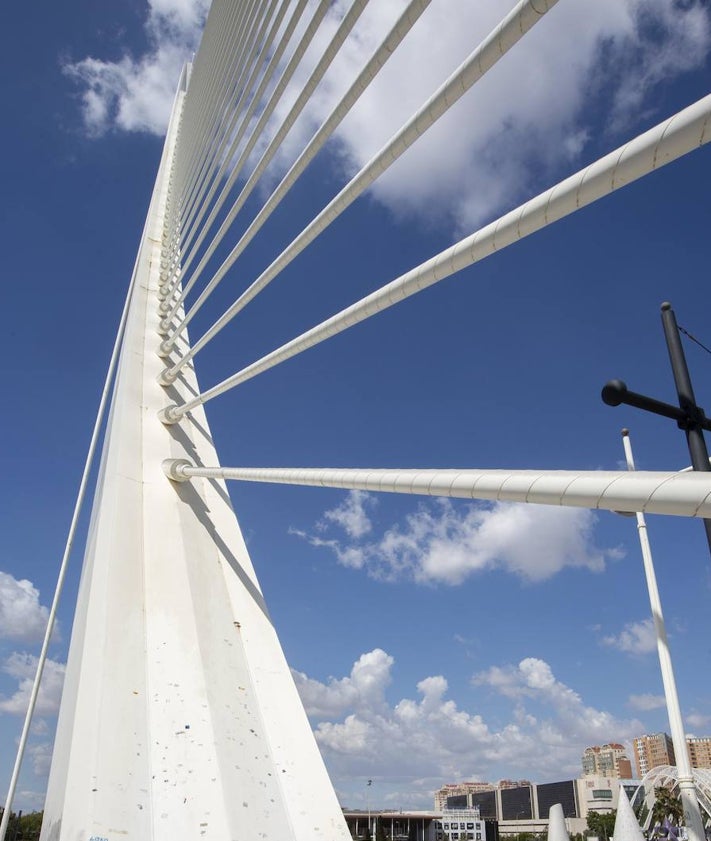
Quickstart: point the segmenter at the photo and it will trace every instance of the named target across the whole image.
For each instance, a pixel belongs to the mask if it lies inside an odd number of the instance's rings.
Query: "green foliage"
[[[375,841],[386,841],[386,838],[382,819],[376,821]]]
[[[43,816],[43,812],[33,812],[19,816],[13,812],[10,817],[6,837],[6,841],[34,841],[39,838]],[[0,816],[4,811],[0,809]]]
[[[652,825],[662,824],[666,818],[671,824],[680,825],[683,823],[683,810],[679,794],[665,787],[657,787],[655,790],[655,801],[652,811]]]
[[[609,813],[602,813],[592,810],[588,813],[587,820],[588,834],[597,836],[605,841],[610,838],[613,834],[616,815],[616,809]]]

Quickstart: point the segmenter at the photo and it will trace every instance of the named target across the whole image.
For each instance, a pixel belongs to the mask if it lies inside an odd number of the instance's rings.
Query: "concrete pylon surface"
[[[350,836],[278,640],[223,482],[203,479],[179,485],[168,481],[160,467],[165,458],[186,458],[195,463],[218,463],[204,411],[199,407],[179,423],[167,428],[158,419],[158,412],[170,402],[182,402],[200,391],[191,365],[168,390],[160,386],[158,288],[168,179],[184,92],[177,97],[140,250],[91,517],[40,841],[349,841]],[[175,351],[182,354],[187,346],[185,333]]]
[[[644,841],[644,836],[638,822],[624,788],[620,785],[617,810],[613,836],[615,841]]]
[[[569,837],[565,823],[565,819],[562,806],[561,804],[555,804],[550,807],[549,814],[549,823],[548,828],[547,841],[569,841]]]

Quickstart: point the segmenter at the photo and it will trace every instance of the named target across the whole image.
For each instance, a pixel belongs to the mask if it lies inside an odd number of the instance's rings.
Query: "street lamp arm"
[[[707,419],[702,410],[695,412],[692,418],[689,412],[681,408],[629,390],[626,384],[622,380],[616,379],[608,382],[602,389],[601,396],[604,403],[610,406],[617,406],[625,404],[676,420],[683,428],[690,422],[694,422],[707,431],[711,431],[711,420]]]

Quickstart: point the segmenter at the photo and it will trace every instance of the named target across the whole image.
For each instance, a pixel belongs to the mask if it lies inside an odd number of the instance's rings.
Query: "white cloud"
[[[455,505],[447,499],[422,505],[401,524],[394,525],[375,540],[365,543],[313,535],[291,530],[316,546],[328,548],[335,553],[340,564],[353,568],[366,568],[371,577],[386,580],[408,577],[423,583],[441,583],[457,585],[471,575],[488,569],[501,568],[529,581],[543,581],[567,567],[581,567],[597,572],[604,570],[606,557],[619,557],[619,550],[601,550],[595,546],[592,533],[597,516],[589,510],[504,503]],[[350,498],[333,512],[328,512],[316,526],[322,534],[328,519],[341,523],[347,512],[363,509],[370,495],[360,492],[350,492]],[[356,537],[352,524],[345,527],[349,536]],[[360,523],[360,517],[353,516],[352,521]],[[368,519],[368,532],[373,526]],[[356,505],[354,493],[359,493]]]
[[[339,679],[330,678],[326,684],[311,679],[301,672],[293,671],[303,703],[309,715],[319,718],[334,718],[343,714],[346,710],[364,708],[373,709],[382,707],[384,703],[384,690],[390,681],[390,670],[394,662],[393,658],[380,649],[363,654],[354,664],[350,676]]]
[[[32,766],[34,774],[39,777],[48,777],[52,758],[52,744],[48,742],[43,742],[28,746],[28,752],[32,762]]]
[[[642,655],[654,652],[657,648],[655,628],[651,617],[640,621],[627,623],[619,634],[605,636],[602,641],[606,645],[633,655]]]
[[[428,676],[418,682],[416,698],[404,698],[391,705],[386,699],[386,691],[392,680],[393,659],[379,648],[360,657],[348,677],[321,682],[296,671],[294,676],[308,712],[316,722],[314,733],[344,803],[362,803],[365,795],[361,780],[373,776],[373,768],[377,768],[378,799],[388,802],[431,804],[431,793],[443,780],[470,779],[492,779],[513,774],[539,779],[552,775],[575,772],[579,766],[581,745],[628,739],[644,729],[639,721],[621,721],[608,712],[587,706],[577,693],[557,680],[544,660],[529,657],[515,666],[494,667],[475,676],[473,683],[512,700],[509,721],[493,727],[474,709],[466,710],[447,697],[448,683],[443,675]],[[497,702],[497,718],[506,718],[505,703]],[[363,690],[359,673],[366,665],[368,679]]]
[[[697,712],[693,712],[684,717],[687,724],[695,728],[706,728],[711,722],[711,716],[702,714]]]
[[[670,0],[582,0],[575,4],[561,2],[444,116],[372,187],[373,194],[398,214],[424,214],[427,220],[446,218],[458,228],[468,230],[503,207],[511,205],[529,191],[533,177],[546,178],[553,166],[577,161],[592,133],[593,105],[600,104],[609,130],[618,131],[642,118],[660,84],[689,69],[702,66],[711,41],[708,13],[701,2]],[[505,0],[435,0],[339,129],[341,159],[350,175],[363,166],[488,33],[513,5]],[[303,143],[365,62],[405,3],[372,4],[326,78],[305,117],[289,138],[285,158]],[[328,18],[319,42],[323,48],[337,21]],[[309,64],[296,75],[302,85]],[[290,102],[289,97],[277,114],[282,118]]]
[[[0,572],[0,638],[20,640],[26,642],[38,641],[43,638],[48,620],[48,609],[39,603],[39,592],[30,581],[23,579],[19,580],[14,578],[11,574]]]
[[[666,702],[663,695],[656,695],[647,693],[637,695],[633,694],[629,696],[628,703],[631,708],[640,711],[650,711],[656,709],[663,708]]]
[[[372,495],[362,491],[355,490],[349,492],[344,502],[335,508],[325,512],[323,516],[323,529],[329,522],[340,526],[350,538],[360,538],[372,531],[372,523],[365,509],[376,504],[376,500]]]
[[[75,81],[80,91],[82,112],[86,129],[91,136],[98,136],[113,128],[128,131],[139,131],[161,134],[165,131],[182,67],[197,47],[210,0],[149,0],[145,29],[150,48],[143,56],[135,57],[127,51],[118,61],[106,61],[99,58],[87,57],[79,61],[65,63],[62,68],[66,75]]]
[[[557,165],[576,162],[584,151],[600,107],[609,131],[616,132],[650,115],[658,89],[682,73],[701,66],[711,43],[708,9],[701,0],[584,0],[559,4],[374,185],[372,194],[398,214],[422,214],[426,220],[445,219],[457,228],[467,230],[524,195],[536,179],[546,178],[555,160]],[[427,98],[511,8],[511,0],[434,0],[338,131],[340,162],[349,175],[355,172]],[[80,86],[86,125],[94,135],[113,128],[163,133],[181,65],[196,46],[207,0],[150,0],[146,28],[151,49],[143,56],[126,55],[114,63],[91,57],[64,67]],[[406,2],[371,3],[289,136],[278,161],[281,168],[300,149],[362,67]],[[336,28],[347,4],[336,2],[329,12],[270,123],[271,131],[281,121]]]
[[[27,709],[38,660],[35,656],[25,653],[13,652],[5,661],[2,666],[2,671],[18,681],[18,689],[11,697],[7,698],[0,696],[0,712],[13,714],[24,715]],[[54,714],[59,710],[65,670],[65,664],[47,658],[36,706],[36,714],[41,715]]]

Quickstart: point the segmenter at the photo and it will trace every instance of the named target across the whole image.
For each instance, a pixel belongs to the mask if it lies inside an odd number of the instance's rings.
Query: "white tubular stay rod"
[[[273,155],[308,102],[345,41],[365,9],[370,0],[353,0],[352,4],[341,21],[331,40],[269,145],[264,155]],[[249,155],[261,136],[266,123],[264,117],[273,100],[270,100],[244,148],[236,165],[214,206],[193,249],[186,259],[183,269],[185,273],[195,253],[215,219],[218,212],[228,195]],[[192,288],[233,222],[242,206],[243,189],[237,200],[226,216],[202,257],[185,287],[181,297],[185,296]],[[272,97],[275,105],[283,92],[276,88]],[[170,320],[178,309],[174,307],[169,317]]]
[[[190,129],[182,136],[175,163],[182,174],[176,185],[181,214],[194,169],[198,168],[205,155],[205,150],[215,114],[219,111],[217,104],[225,94],[225,85],[229,83],[230,73],[224,70],[223,63],[231,71],[236,61],[229,61],[228,57],[235,53],[235,60],[239,60],[241,53],[236,52],[236,42],[229,43],[229,33],[236,32],[241,35],[249,12],[247,7],[238,8],[216,0],[210,8],[200,49],[196,57],[194,71],[184,111],[183,124]],[[252,0],[252,6],[256,6],[256,0]]]
[[[238,38],[235,32],[233,51],[240,45],[240,56],[246,52],[244,60],[232,65],[232,82],[226,90],[223,100],[211,109],[210,118],[214,121],[213,138],[205,148],[204,157],[200,167],[196,172],[194,181],[182,207],[186,231],[190,226],[191,205],[200,201],[198,197],[205,183],[209,183],[214,162],[222,159],[224,149],[233,134],[234,112],[239,110],[261,68],[263,55],[269,50],[271,44],[264,41],[264,34],[269,27],[272,38],[281,23],[281,16],[274,17],[277,0],[271,0],[270,6],[263,15],[259,27],[255,26],[246,39]],[[234,101],[239,97],[237,107],[233,106]]]
[[[177,337],[181,334],[228,271],[268,219],[278,205],[370,84],[390,58],[432,0],[411,0],[404,11],[351,86],[312,138],[274,191],[255,217],[223,263],[192,305],[190,309],[173,334],[161,344],[161,352],[169,354]],[[242,207],[275,154],[276,147],[272,150],[273,140],[242,189],[233,209]],[[168,328],[169,324],[164,322],[163,327]],[[181,301],[185,296],[185,291],[181,296]]]
[[[303,57],[314,38],[330,6],[330,0],[321,0],[287,63],[261,112],[259,119],[251,131],[249,139],[241,153],[211,210],[206,221],[201,224],[198,235],[182,263],[181,270],[184,277],[216,218],[221,207],[235,183],[251,151],[261,135]],[[197,278],[194,273],[200,272],[211,256],[210,245],[202,257],[189,282],[191,287]],[[177,285],[178,279],[174,278],[165,291],[167,297]],[[303,11],[303,0],[299,4],[292,15],[292,20]],[[229,155],[235,154],[230,148]],[[223,228],[223,223],[217,233]]]
[[[703,145],[711,140],[711,94],[495,221],[285,344],[185,404],[165,407],[159,416],[164,423],[174,423],[192,409],[379,312],[512,244]],[[169,383],[178,370],[177,365],[164,382]]]
[[[253,64],[250,75],[242,87],[240,96],[235,106],[230,108],[229,118],[219,146],[205,165],[206,173],[198,178],[194,200],[185,203],[185,238],[183,246],[186,250],[192,237],[193,220],[198,226],[211,201],[233,156],[235,149],[256,106],[262,99],[264,91],[272,76],[273,68],[279,61],[290,36],[283,37],[274,51],[272,45],[290,5],[290,0],[283,0],[277,14],[273,15],[267,37],[260,46],[260,52]],[[250,94],[252,104],[246,113],[242,109]],[[241,115],[243,115],[238,132],[234,130]],[[230,152],[225,153],[228,143]],[[266,68],[261,71],[266,61]],[[267,60],[271,50],[271,58]]]
[[[167,382],[209,341],[282,271],[362,193],[382,174],[423,134],[448,110],[556,4],[557,0],[521,0],[514,8],[418,111],[354,177],[252,284],[228,310],[212,325],[193,347],[165,376]]]
[[[677,767],[679,786],[687,829],[690,841],[705,841],[704,827],[697,800],[673,668],[651,549],[644,514],[639,511],[635,514],[651,610],[656,633],[656,639],[662,679]],[[623,445],[628,471],[636,471],[628,429],[622,429]]]
[[[181,458],[163,461],[163,469],[168,478],[180,482],[199,477],[253,482],[272,483],[470,499],[504,501],[630,512],[642,511],[648,513],[707,518],[711,512],[711,475],[698,473],[608,471],[459,469],[384,469],[196,467]]]
[[[179,150],[179,155],[185,156],[190,163],[188,176],[181,192],[181,211],[183,211],[202,163],[209,154],[214,137],[245,64],[245,51],[257,24],[259,12],[263,10],[258,0],[253,0],[239,8],[235,4],[226,20],[209,19],[205,32],[205,38],[217,30],[220,46],[203,52],[202,47],[198,52],[198,58],[203,54],[210,57],[209,66],[200,80],[204,85],[204,91],[196,87],[191,93],[186,104],[185,120],[194,130],[190,144]]]

